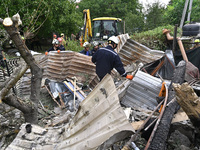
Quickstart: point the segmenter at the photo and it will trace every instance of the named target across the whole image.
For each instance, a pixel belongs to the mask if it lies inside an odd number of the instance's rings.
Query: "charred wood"
[[[176,95],[175,96],[175,92],[173,88],[172,83],[178,83],[182,84],[184,82],[184,78],[185,74],[186,65],[185,61],[181,61],[177,66],[174,71],[174,72],[171,84],[169,88],[169,96],[167,102],[168,103],[167,107],[166,107],[162,118],[158,126],[156,131],[155,132],[154,137],[153,137],[151,142],[148,148],[148,150],[155,150],[166,149],[166,143],[170,127],[171,123],[172,120],[174,115],[178,110],[180,107],[177,101],[169,102],[173,100]]]

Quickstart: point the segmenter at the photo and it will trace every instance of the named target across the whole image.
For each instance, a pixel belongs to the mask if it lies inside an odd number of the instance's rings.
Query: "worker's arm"
[[[97,52],[95,53],[94,54],[91,59],[92,62],[95,63],[96,63]]]
[[[120,58],[121,57],[117,56],[115,62],[115,69],[119,72],[122,77],[126,77],[127,79],[132,80],[133,79],[133,75],[127,75],[127,74],[124,68]]]
[[[114,61],[114,67],[119,73],[122,77],[126,77],[127,74],[124,68],[120,58],[117,54]]]

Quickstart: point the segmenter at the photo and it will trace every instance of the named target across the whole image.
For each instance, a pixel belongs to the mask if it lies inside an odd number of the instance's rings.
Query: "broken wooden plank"
[[[69,81],[70,82],[65,81],[63,82],[66,87],[74,94],[74,87],[73,83]],[[75,94],[78,98],[78,99],[82,101],[83,100],[85,99],[84,95],[83,95],[78,91],[76,91]]]
[[[47,90],[49,94],[50,94],[52,98],[60,108],[62,107],[57,101],[52,94],[46,85],[43,86],[47,89]]]
[[[177,100],[179,104],[183,109],[186,113],[195,127],[198,127],[196,128],[200,129],[199,125],[200,123],[200,100],[196,93],[194,91],[192,87],[186,82],[181,85],[179,84],[173,84],[173,86],[175,90],[177,96]]]

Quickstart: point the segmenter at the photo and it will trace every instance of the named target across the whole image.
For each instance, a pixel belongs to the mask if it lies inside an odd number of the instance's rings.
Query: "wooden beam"
[[[181,85],[179,84],[173,84],[173,86],[175,90],[177,96],[177,100],[179,104],[183,109],[186,113],[195,127],[198,127],[196,128],[200,129],[199,125],[200,123],[200,100],[196,93],[194,91],[192,87],[186,82]]]

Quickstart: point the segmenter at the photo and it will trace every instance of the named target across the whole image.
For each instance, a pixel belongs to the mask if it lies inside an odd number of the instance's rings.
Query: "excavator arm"
[[[84,22],[83,35],[82,35],[84,40],[81,40],[84,42],[89,41],[90,38],[92,38],[92,31],[91,22],[90,13],[89,9],[85,9],[83,10],[84,18]]]

